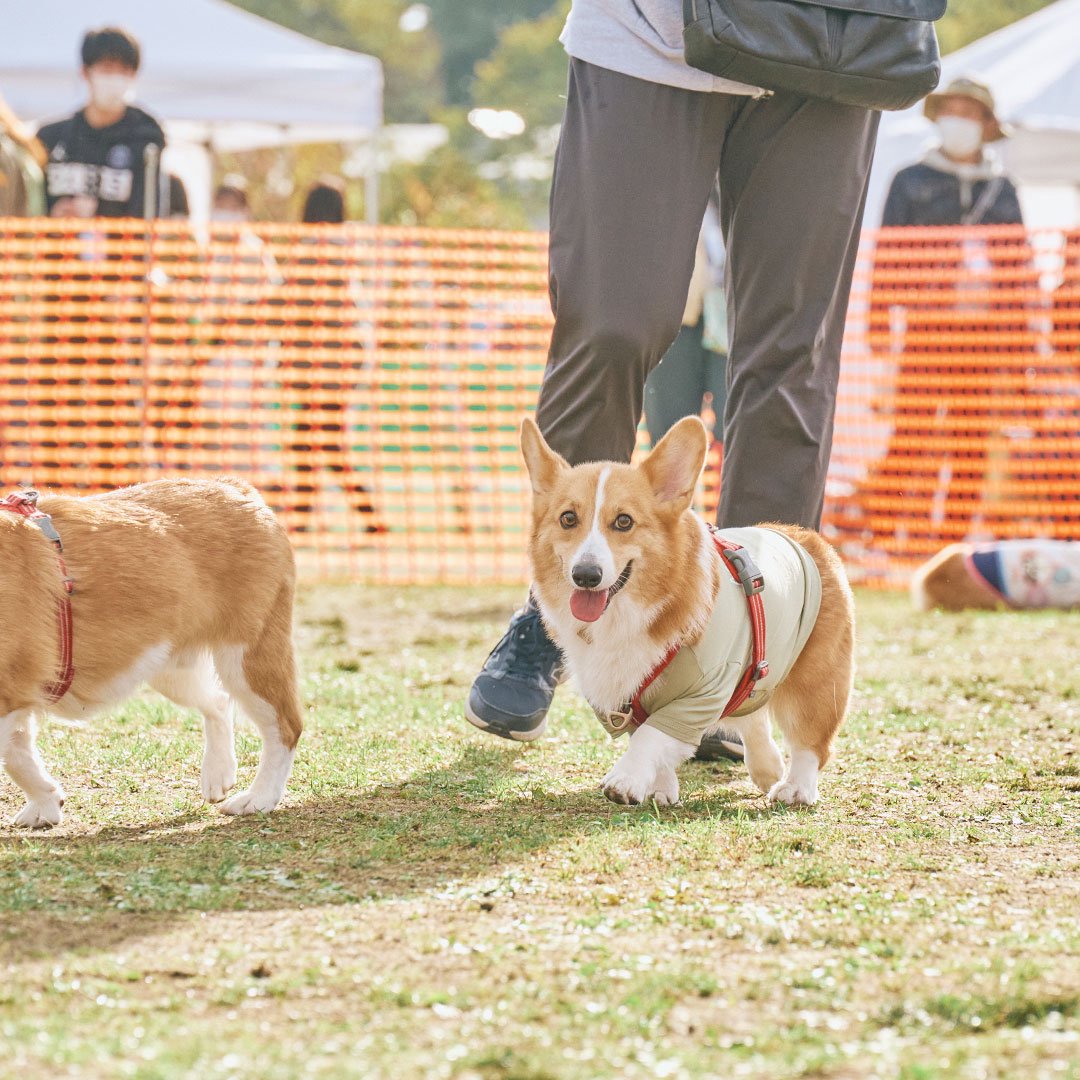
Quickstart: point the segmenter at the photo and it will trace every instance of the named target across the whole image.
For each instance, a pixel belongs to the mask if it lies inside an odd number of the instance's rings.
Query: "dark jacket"
[[[82,110],[67,119],[44,126],[37,135],[50,154],[46,170],[46,193],[49,211],[59,198],[70,196],[90,196],[97,199],[97,217],[143,217],[145,208],[146,150],[148,146],[164,147],[165,139],[161,126],[149,114],[135,107],[128,107],[123,117],[114,124],[104,128],[94,128],[88,123]]]
[[[940,169],[924,161],[901,170],[895,177],[890,188],[882,218],[882,226],[953,226],[963,224],[997,225],[1022,224],[1022,215],[1015,187],[1006,176],[995,177],[985,174],[982,178],[966,181],[953,172]],[[990,184],[996,184],[997,192],[974,221],[964,219],[978,203]]]

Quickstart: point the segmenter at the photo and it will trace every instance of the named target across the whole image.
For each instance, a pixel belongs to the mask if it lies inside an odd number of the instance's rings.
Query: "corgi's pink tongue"
[[[579,589],[574,589],[571,595],[570,602],[571,610],[575,618],[584,622],[594,622],[605,612],[608,596],[608,590],[595,591]]]

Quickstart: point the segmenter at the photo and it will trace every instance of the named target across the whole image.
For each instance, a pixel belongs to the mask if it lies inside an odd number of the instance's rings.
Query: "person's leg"
[[[771,98],[746,102],[728,131],[720,166],[721,216],[728,249],[728,277],[731,350],[728,359],[728,396],[725,415],[725,452],[718,523],[726,528],[773,520],[818,528],[831,447],[840,348],[879,114],[863,109],[778,93]]]
[[[702,321],[693,326],[682,325],[675,340],[665,354],[660,364],[650,372],[645,385],[644,398],[645,420],[651,442],[654,446],[676,422],[686,416],[700,414],[705,388],[705,357],[712,356],[702,347]]]
[[[573,464],[591,460],[629,461],[635,442],[646,379],[677,335],[694,265],[697,238],[715,176],[725,130],[741,100],[731,96],[690,91],[651,83],[572,59],[566,111],[555,162],[552,187],[549,266],[554,325],[548,362],[538,402],[537,421],[549,445]]]
[[[629,460],[635,444],[646,378],[677,334],[693,268],[698,233],[717,168],[723,134],[738,104],[733,97],[665,87],[571,60],[566,108],[552,182],[549,278],[555,324],[536,417],[547,442],[573,464],[591,460]],[[515,616],[470,689],[464,712],[472,724],[499,736],[527,741],[540,736],[561,671],[561,656],[545,632],[532,598]]]

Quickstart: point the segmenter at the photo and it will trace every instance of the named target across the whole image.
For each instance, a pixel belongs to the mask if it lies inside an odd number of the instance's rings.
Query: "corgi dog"
[[[822,537],[806,528],[772,524],[749,529],[713,531],[690,509],[709,443],[701,420],[690,416],[674,425],[640,466],[598,462],[572,467],[546,444],[536,424],[526,417],[521,427],[521,446],[533,493],[529,549],[534,593],[546,628],[563,653],[570,676],[613,736],[630,733],[629,745],[602,782],[604,794],[617,803],[673,805],[679,800],[678,766],[692,757],[705,732],[733,730],[741,737],[750,778],[772,803],[812,805],[818,798],[818,774],[829,758],[832,741],[846,714],[854,673],[854,603],[840,559]],[[787,766],[773,738],[772,720],[781,728],[789,751]]]
[[[205,741],[200,793],[227,815],[273,810],[282,798],[303,724],[291,630],[295,574],[293,553],[285,531],[254,488],[242,480],[157,480],[88,498],[17,492],[0,502],[0,589],[6,598],[6,618],[0,626],[0,760],[28,801],[13,821],[18,827],[45,828],[61,824],[64,792],[45,769],[35,746],[35,719],[46,713],[78,721],[123,702],[144,682],[181,707],[198,709],[204,717]],[[226,799],[237,778],[230,702],[234,700],[254,723],[263,741],[258,768],[251,787]]]
[[[936,607],[955,612],[967,609],[1074,609],[1080,607],[1080,542],[1075,541],[1032,538],[973,543],[953,543],[942,549],[913,573],[910,585],[913,604],[918,610],[928,611]]]

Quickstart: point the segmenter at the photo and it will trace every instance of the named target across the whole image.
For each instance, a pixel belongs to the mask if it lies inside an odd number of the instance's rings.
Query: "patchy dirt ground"
[[[860,672],[853,710],[813,811],[768,810],[738,765],[688,765],[681,808],[628,810],[605,802],[597,785],[614,749],[571,690],[559,691],[549,739],[530,746],[507,745],[476,732],[461,719],[460,698],[518,597],[507,590],[377,590],[348,587],[310,590],[301,599],[298,631],[309,723],[286,806],[269,817],[228,822],[198,802],[199,723],[149,694],[90,726],[49,725],[41,752],[68,790],[67,822],[46,835],[0,831],[0,1076],[593,1078],[598,1077],[1080,1077],[1080,621],[1067,614],[911,615],[904,597],[860,594]],[[258,744],[241,736],[241,780],[252,772]],[[0,811],[8,819],[19,807],[17,793],[3,778]]]

